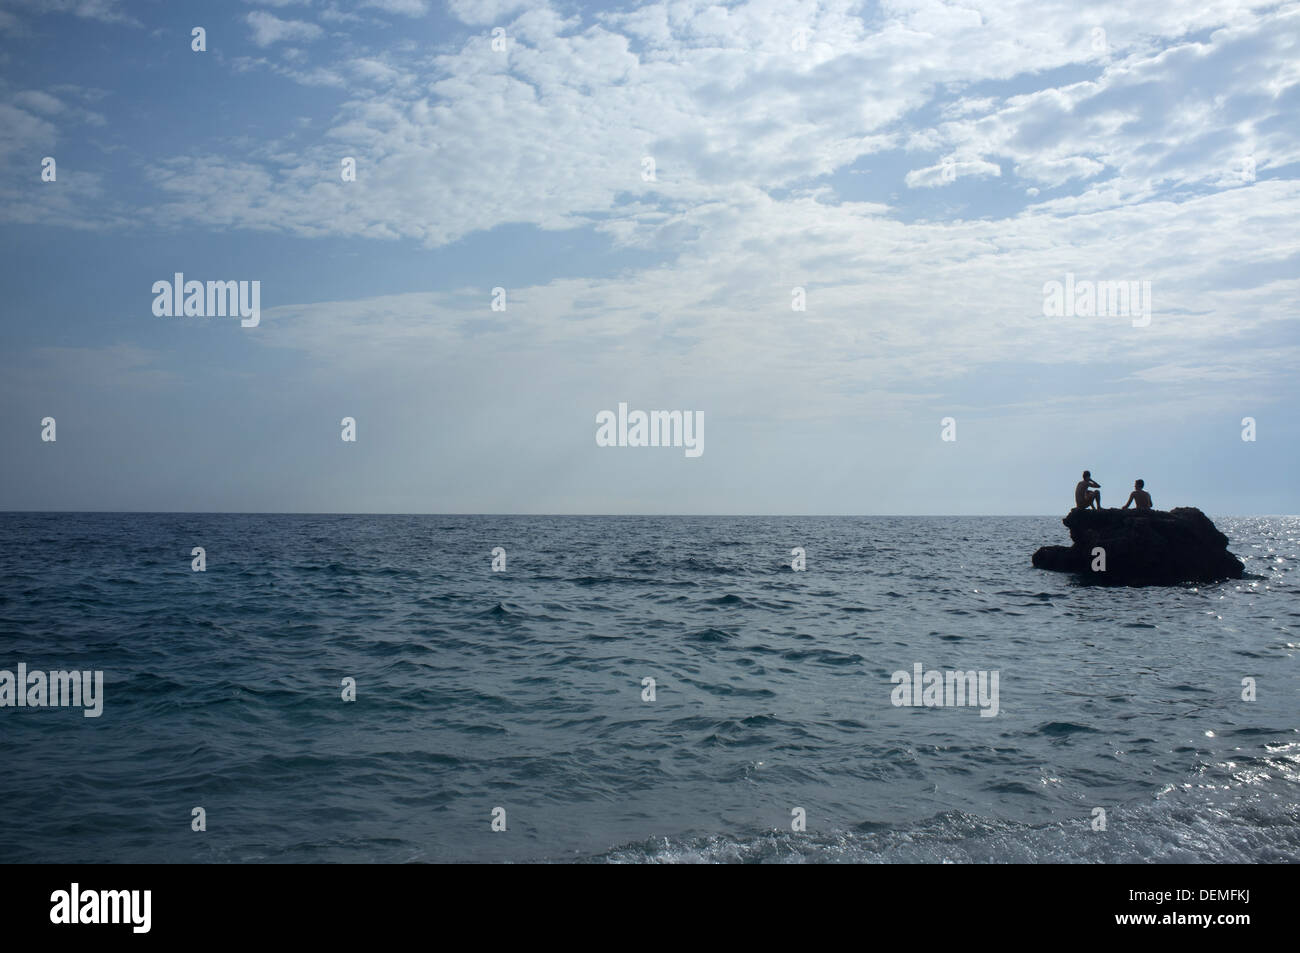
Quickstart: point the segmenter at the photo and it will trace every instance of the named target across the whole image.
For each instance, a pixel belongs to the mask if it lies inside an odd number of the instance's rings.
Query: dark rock
[[[1181,507],[1170,510],[1073,509],[1063,520],[1073,539],[1073,546],[1044,546],[1032,555],[1034,567],[1082,574],[1090,582],[1107,585],[1172,585],[1187,582],[1208,582],[1244,577],[1244,564],[1227,550],[1228,540],[1198,508]],[[1104,550],[1105,571],[1093,571],[1097,548]]]

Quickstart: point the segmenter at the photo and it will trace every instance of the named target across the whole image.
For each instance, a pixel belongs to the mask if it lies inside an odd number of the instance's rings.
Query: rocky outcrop
[[[1110,585],[1172,585],[1187,582],[1211,582],[1244,576],[1244,564],[1227,550],[1228,540],[1197,507],[1180,507],[1169,511],[1105,509],[1097,510],[1074,508],[1063,520],[1073,540],[1073,546],[1044,546],[1033,554],[1034,567],[1081,574],[1091,583]]]

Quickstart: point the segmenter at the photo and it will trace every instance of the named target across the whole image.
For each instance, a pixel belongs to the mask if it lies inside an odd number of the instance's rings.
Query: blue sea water
[[[0,708],[0,856],[9,862],[798,861],[1294,862],[1300,860],[1300,518],[1216,518],[1250,576],[1218,585],[1147,589],[1094,588],[1029,566],[1036,546],[1068,541],[1059,518],[530,517],[0,513],[0,670],[102,669],[105,699],[99,719],[68,708]],[[895,707],[891,673],[923,667],[999,672],[999,714],[982,718],[977,707]],[[791,571],[792,547],[806,549],[807,571]],[[206,572],[191,571],[192,547],[205,547]],[[506,571],[491,572],[492,548],[506,549]],[[192,808],[205,808],[207,831],[191,831]],[[791,830],[792,809],[806,811],[806,832]],[[341,700],[343,679],[356,679],[356,701]],[[506,831],[491,830],[495,807],[505,808]],[[1241,698],[1246,677],[1257,680],[1256,701]],[[655,679],[656,700],[642,700],[645,677]],[[1105,830],[1094,830],[1095,808],[1105,809]]]

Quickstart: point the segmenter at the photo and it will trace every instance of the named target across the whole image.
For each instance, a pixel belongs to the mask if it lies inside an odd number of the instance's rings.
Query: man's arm
[[[1130,505],[1134,503],[1136,495],[1136,491],[1130,493],[1128,500],[1121,509],[1128,509]]]

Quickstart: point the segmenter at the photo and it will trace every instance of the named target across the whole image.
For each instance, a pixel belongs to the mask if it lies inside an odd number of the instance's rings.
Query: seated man
[[[1150,494],[1144,490],[1144,482],[1141,478],[1135,481],[1135,487],[1127,501],[1124,505],[1123,509],[1128,509],[1130,504],[1134,504],[1137,509],[1141,510],[1152,509],[1153,504]]]
[[[1090,505],[1100,510],[1100,484],[1092,480],[1089,471],[1085,470],[1082,475],[1082,480],[1075,486],[1076,507],[1087,509]],[[1089,486],[1096,489],[1089,489]]]

